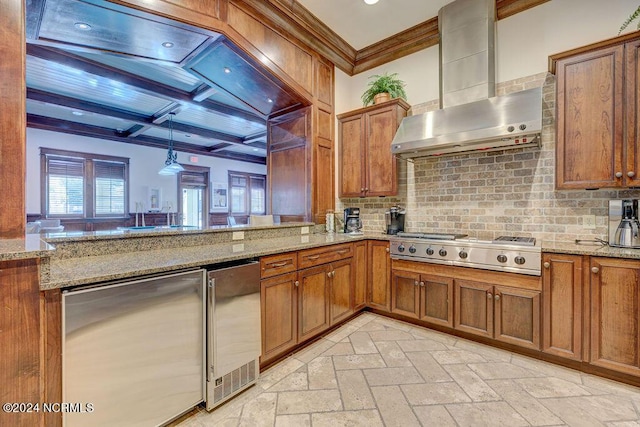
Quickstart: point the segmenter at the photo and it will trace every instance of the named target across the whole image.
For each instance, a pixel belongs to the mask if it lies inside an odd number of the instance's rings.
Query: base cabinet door
[[[592,257],[590,266],[591,304],[590,311],[591,325],[590,363],[594,365],[633,375],[640,375],[640,352],[639,348],[640,314],[639,310],[640,294],[640,261]]]
[[[494,286],[494,337],[496,340],[538,350],[540,347],[540,292],[536,291],[512,288],[499,286]]]
[[[367,241],[360,241],[355,243],[354,244],[354,256],[352,262],[352,268],[354,272],[354,285],[353,296],[354,300],[353,302],[355,311],[359,310],[364,307],[365,307],[367,299],[367,273],[368,269],[367,250]]]
[[[261,280],[261,313],[262,347],[261,363],[274,358],[292,348],[297,344],[297,298],[297,273],[292,273]]]
[[[420,275],[416,273],[399,270],[393,270],[391,284],[391,312],[413,318],[419,318],[420,298]]]
[[[454,327],[453,305],[454,281],[452,278],[431,275],[420,275],[420,282],[421,291],[420,302],[420,320],[449,327]]]
[[[383,241],[368,241],[368,259],[369,263],[368,278],[367,282],[368,286],[368,306],[377,309],[389,312],[391,311],[391,288],[390,284],[391,272],[391,262],[389,254],[389,242]]]
[[[330,326],[329,301],[329,281],[331,269],[330,265],[321,265],[321,266],[309,268],[299,271],[298,302],[298,341],[301,342],[318,334]]]
[[[352,300],[352,285],[353,281],[352,262],[351,258],[337,262],[331,263],[329,272],[330,304],[330,324],[333,325],[347,318],[354,312]]]
[[[465,280],[455,280],[455,329],[481,336],[491,338],[493,337],[493,312],[494,310],[493,285]]]
[[[582,257],[578,255],[552,254],[543,254],[543,284],[542,345],[542,350],[547,353],[575,360],[582,360],[582,289],[583,285],[582,278]]]

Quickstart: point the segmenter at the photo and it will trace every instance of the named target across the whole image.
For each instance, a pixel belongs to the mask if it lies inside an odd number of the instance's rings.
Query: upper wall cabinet
[[[391,143],[401,120],[405,117],[410,106],[404,101],[400,99],[395,99],[390,101],[338,115],[339,125],[339,197],[357,197],[392,196],[397,194],[397,161],[391,153]]]
[[[557,76],[557,135],[556,158],[556,188],[562,189],[622,188],[640,186],[638,175],[640,171],[638,151],[638,111],[639,103],[638,88],[640,33],[628,35],[552,56],[550,63]]]

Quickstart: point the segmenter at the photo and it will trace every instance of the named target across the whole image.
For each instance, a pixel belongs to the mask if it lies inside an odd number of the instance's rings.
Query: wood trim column
[[[25,9],[23,0],[0,0],[0,14],[1,18],[0,33],[0,103],[2,110],[0,117],[0,182],[2,186],[3,198],[0,214],[0,238],[15,238],[24,236],[26,219],[25,196],[26,174],[26,151],[25,48]]]

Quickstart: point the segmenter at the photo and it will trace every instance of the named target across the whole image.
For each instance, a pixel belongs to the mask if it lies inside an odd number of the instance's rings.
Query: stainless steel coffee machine
[[[627,199],[623,200],[609,200],[609,246],[632,248],[640,248],[640,224],[638,220],[638,199]]]
[[[360,208],[344,208],[344,233],[355,234],[362,234],[362,223],[360,217]]]
[[[406,212],[397,206],[392,206],[385,214],[386,233],[391,235],[395,235],[399,232],[403,232],[404,230],[405,216]]]

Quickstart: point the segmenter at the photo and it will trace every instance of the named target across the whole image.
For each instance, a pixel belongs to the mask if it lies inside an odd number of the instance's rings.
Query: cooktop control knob
[[[442,247],[439,251],[439,255],[443,257],[445,257],[447,255],[447,251],[443,248]]]
[[[405,248],[403,244],[400,244],[398,247],[398,251],[400,252],[404,252]]]
[[[430,247],[426,250],[427,255],[433,255],[434,253],[434,249]]]
[[[497,261],[501,263],[506,263],[507,261],[507,256],[503,254],[497,256]]]
[[[468,253],[466,251],[462,250],[458,254],[461,259],[466,259],[468,257]]]
[[[516,256],[514,260],[516,264],[521,265],[525,264],[526,261],[524,257],[522,256]]]
[[[409,252],[412,254],[414,254],[416,251],[417,250],[415,246],[413,245],[412,244],[409,248]]]
[[[508,126],[507,131],[509,132],[513,132],[515,129],[515,127],[513,126]]]

